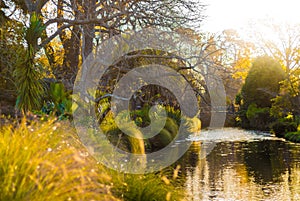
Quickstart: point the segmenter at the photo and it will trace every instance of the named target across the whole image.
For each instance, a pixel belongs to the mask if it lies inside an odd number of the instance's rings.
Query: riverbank
[[[108,169],[98,163],[88,152],[77,137],[75,129],[69,121],[57,121],[53,118],[46,120],[35,119],[29,120],[24,118],[18,121],[10,120],[4,120],[0,127],[0,200],[114,200],[145,200],[149,199],[162,200],[178,200],[184,196],[180,188],[173,186],[176,180],[166,176],[163,172],[144,175],[128,175]]]

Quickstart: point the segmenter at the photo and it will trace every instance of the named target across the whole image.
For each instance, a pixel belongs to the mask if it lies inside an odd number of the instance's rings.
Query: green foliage
[[[143,139],[139,139],[143,137],[143,135],[140,130],[134,127],[132,127],[129,123],[122,127],[126,130],[122,130],[126,133],[127,137],[127,141],[128,140],[131,153],[138,154],[145,154],[145,150],[144,141]],[[125,118],[121,116],[119,116],[116,118]]]
[[[290,101],[290,97],[287,97],[290,95],[280,95],[273,99],[272,100],[273,103],[270,112],[271,116],[275,117],[276,118],[282,118],[288,114],[288,113],[293,111],[293,107]]]
[[[130,141],[128,140],[127,135],[124,135],[120,129],[118,127],[114,119],[114,117],[111,111],[106,114],[106,115],[103,119],[100,125],[100,127],[103,132],[106,136],[109,141],[115,146],[125,151],[130,151],[131,149]]]
[[[280,93],[277,97],[272,100],[273,104],[272,105],[271,112],[272,116],[279,118],[281,118],[291,113],[295,115],[300,115],[299,97],[300,95],[299,90],[300,88],[299,75],[300,74],[296,73],[299,69],[293,72],[293,73],[289,75],[289,78],[285,79],[282,83],[281,81]]]
[[[16,104],[17,108],[26,111],[31,111],[35,109],[40,109],[42,105],[42,99],[44,92],[43,83],[40,81],[41,77],[41,73],[38,71],[34,61],[38,40],[41,36],[42,32],[45,28],[42,24],[42,22],[36,14],[32,13],[30,20],[30,24],[29,27],[24,29],[24,38],[27,43],[27,47],[26,54],[20,56],[17,62],[17,66],[15,72],[14,71],[18,89],[18,96]]]
[[[269,108],[258,108],[256,104],[253,104],[249,105],[249,106],[247,110],[246,115],[246,116],[248,119],[252,119],[256,118],[261,114],[267,114],[269,112]]]
[[[14,109],[17,97],[17,91],[16,80],[14,76],[14,72],[17,66],[17,62],[21,56],[26,54],[24,48],[19,48],[23,46],[23,41],[21,36],[22,30],[22,26],[18,23],[14,21],[7,21],[1,25],[0,30],[0,109],[2,114],[10,115],[14,115]]]
[[[236,103],[240,105],[240,109],[238,113],[240,122],[239,122],[243,128],[263,130],[269,130],[269,125],[274,121],[274,117],[270,117],[270,109],[272,105],[272,99],[278,95],[280,86],[280,82],[284,79],[285,74],[281,66],[278,62],[271,58],[266,56],[256,58],[254,61],[247,77],[245,83],[242,88],[241,93],[236,96]]]
[[[281,120],[279,120],[277,121],[271,125],[272,132],[278,137],[283,137],[289,132],[293,132],[297,131],[297,124],[294,122],[289,122]]]
[[[96,162],[89,156],[83,155],[87,152],[82,146],[76,136],[75,130],[71,127],[69,122],[64,122],[56,123],[52,120],[45,122],[29,122],[24,118],[21,123],[16,125],[8,125],[0,129],[0,200],[37,200],[115,200],[109,191],[108,186],[111,179],[103,168],[97,168]]]
[[[298,131],[296,132],[288,132],[288,133],[284,135],[284,138],[290,141],[300,143],[300,132]]]
[[[44,26],[42,21],[40,17],[34,12],[32,12],[30,18],[30,24],[28,28],[25,28],[25,35],[24,37],[28,45],[33,46],[31,47],[35,49],[37,48],[38,40],[42,35],[42,34],[46,27]]]
[[[177,109],[171,106],[165,106],[165,109],[167,113],[167,116],[175,120],[178,125],[181,123],[181,113],[180,109]]]
[[[285,75],[283,70],[278,62],[269,57],[266,56],[258,58],[254,61],[247,77],[244,85],[242,89],[242,98],[246,107],[253,103],[254,103],[259,107],[271,107],[271,99],[275,97],[279,91],[279,82],[283,80]]]
[[[150,108],[149,106],[145,106],[141,108],[142,109],[131,111],[130,114],[131,118],[135,121],[136,125],[140,126],[141,127],[145,127],[149,125],[151,123],[150,120],[149,112]]]
[[[168,117],[166,121],[166,123],[163,129],[155,136],[149,139],[149,140],[151,147],[151,151],[153,151],[158,150],[167,146],[173,139],[177,134],[179,129],[177,124],[176,123],[172,118]]]
[[[235,104],[240,105],[244,104],[242,102],[242,94],[240,93],[238,93],[235,98]]]
[[[186,136],[194,132],[198,132],[201,128],[201,124],[200,120],[196,117],[192,118],[185,117],[181,117],[181,112],[171,107],[165,107],[167,113],[167,117],[166,122],[164,127],[158,134],[153,137],[149,139],[143,140],[131,137],[132,136],[124,135],[123,133],[117,126],[111,111],[108,113],[103,120],[100,125],[101,129],[107,136],[111,143],[117,146],[121,149],[137,153],[141,153],[141,151],[152,152],[163,148],[169,144],[174,138],[178,134],[179,126],[182,120],[183,130],[186,130]],[[135,121],[137,126],[144,127],[150,125],[149,109],[150,107],[146,106],[138,110],[131,111],[131,120]],[[132,134],[138,137],[142,137],[142,133],[138,130],[128,125],[127,132]]]
[[[50,86],[49,95],[49,99],[42,109],[42,111],[49,114],[49,113],[53,113],[61,119],[70,118],[72,114],[72,110],[73,110],[75,106],[73,104],[69,94],[65,89],[63,84],[61,83],[51,83]]]
[[[113,194],[125,201],[171,201],[182,200],[184,195],[183,189],[175,187],[174,183],[176,183],[176,178],[169,178],[165,175],[153,174],[154,173],[143,175],[132,175],[134,174],[117,175],[113,173],[117,177],[113,177],[113,180],[116,185],[112,190]]]
[[[18,64],[16,69],[14,73],[16,81],[16,83],[18,87],[18,95],[16,104],[17,108],[22,110],[25,111],[31,111],[35,109],[40,109],[42,105],[42,98],[44,94],[44,89],[42,83],[38,80],[41,78],[39,72],[34,69],[34,65],[33,63],[29,61],[30,54],[31,49],[29,49],[25,57],[26,58],[25,62],[22,58],[22,57],[18,60]]]
[[[277,119],[277,121],[272,124],[271,129],[272,127],[272,132],[278,137],[283,137],[289,132],[296,132],[298,127],[300,123],[299,118],[298,116],[294,116],[290,114],[286,116],[281,118]]]
[[[272,118],[270,118],[269,109],[268,107],[262,108],[257,107],[256,104],[250,104],[246,112],[246,117],[249,123],[248,127],[252,129],[265,130],[269,130],[269,125],[272,121]]]

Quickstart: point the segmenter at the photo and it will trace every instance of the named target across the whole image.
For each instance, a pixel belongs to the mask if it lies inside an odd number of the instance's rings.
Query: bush
[[[77,107],[77,105],[72,103],[71,95],[66,90],[63,84],[59,83],[51,82],[48,91],[48,97],[45,97],[46,100],[41,110],[35,111],[34,110],[35,114],[43,116],[44,115],[55,115],[61,120],[67,119],[71,119],[72,117],[72,113]]]
[[[167,116],[166,122],[163,129],[159,133],[153,137],[145,140],[133,138],[129,136],[124,134],[117,126],[113,115],[111,111],[106,114],[101,123],[100,127],[103,132],[114,146],[118,146],[120,149],[134,153],[136,150],[138,154],[142,152],[150,153],[161,149],[168,145],[174,138],[178,133],[180,123],[184,124],[183,125],[183,130],[187,132],[187,136],[192,133],[197,132],[201,129],[201,124],[200,120],[196,117],[192,118],[186,117],[182,117],[180,110],[177,110],[171,107],[165,107],[164,109],[166,110]],[[127,117],[121,117],[124,118],[128,118],[128,120],[133,120],[137,126],[142,127],[149,126],[151,122],[149,115],[149,107],[146,106],[138,110],[131,111],[130,115],[130,119]],[[127,133],[132,133],[136,136],[140,136],[143,134],[137,129],[131,127],[131,123],[127,125],[129,126],[122,128],[127,130]]]
[[[257,104],[251,104],[245,113],[248,125],[250,129],[265,130],[269,130],[269,126],[272,121],[272,117],[271,119],[269,113],[269,108],[260,108],[255,105]]]
[[[294,122],[278,121],[274,123],[273,123],[271,127],[272,132],[278,137],[283,137],[289,132],[293,132],[297,131],[297,124]]]
[[[284,138],[290,141],[300,143],[300,132],[299,131],[297,132],[290,132],[284,135]]]

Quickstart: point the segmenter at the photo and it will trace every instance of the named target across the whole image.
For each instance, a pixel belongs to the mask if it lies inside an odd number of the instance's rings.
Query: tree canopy
[[[267,56],[262,56],[264,57],[259,57],[253,62],[242,89],[242,95],[245,105],[248,106],[252,103],[255,103],[259,107],[271,107],[271,99],[276,97],[278,94],[280,85],[278,84],[285,78],[285,74],[279,62]]]

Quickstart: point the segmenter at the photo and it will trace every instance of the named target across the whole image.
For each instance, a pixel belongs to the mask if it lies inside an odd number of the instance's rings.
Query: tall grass
[[[114,185],[112,189],[113,194],[125,201],[175,201],[184,200],[184,192],[182,187],[176,187],[176,178],[170,176],[166,176],[169,174],[157,173],[153,173],[141,175],[131,174],[119,174],[112,172],[113,177]]]
[[[110,192],[111,178],[103,168],[99,167],[96,163],[81,146],[77,139],[74,131],[67,121],[56,123],[52,120],[41,123],[29,123],[24,119],[17,126],[7,125],[0,129],[0,200],[116,200]]]
[[[23,119],[20,123],[10,124],[8,123],[0,128],[0,200],[10,201],[29,200],[38,201],[43,200],[114,200],[137,201],[141,200],[145,201],[150,200],[183,200],[183,190],[177,185],[176,177],[172,176],[173,173],[155,173],[144,175],[135,175],[125,174],[104,168],[101,164],[97,164],[93,157],[90,156],[78,139],[75,130],[71,125],[69,121],[63,121],[57,122],[53,119],[42,122]]]

